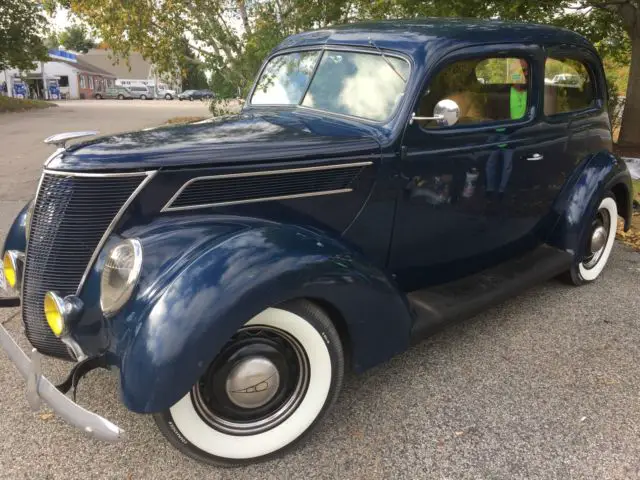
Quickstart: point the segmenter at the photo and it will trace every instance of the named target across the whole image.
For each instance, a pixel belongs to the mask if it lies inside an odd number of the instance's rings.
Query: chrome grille
[[[76,292],[88,264],[103,235],[118,212],[142,181],[144,175],[136,176],[76,176],[45,173],[41,182],[31,220],[31,227],[27,250],[22,296],[23,308],[23,318],[27,337],[34,347],[46,354],[67,359],[71,358],[65,345],[51,333],[44,316],[44,296],[47,291],[55,291],[63,297]]]

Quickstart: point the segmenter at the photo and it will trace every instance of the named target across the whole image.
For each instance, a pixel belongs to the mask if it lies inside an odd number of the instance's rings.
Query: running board
[[[543,245],[519,258],[510,260],[491,268],[455,281],[411,292],[407,296],[414,318],[414,322],[411,333],[411,342],[416,342],[433,333],[443,326],[452,322],[464,320],[537,284],[559,275],[570,268],[573,258],[571,254],[546,245]]]

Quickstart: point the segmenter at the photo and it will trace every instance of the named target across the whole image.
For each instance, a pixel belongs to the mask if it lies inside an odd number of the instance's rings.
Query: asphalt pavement
[[[348,375],[340,398],[331,414],[300,449],[282,458],[247,468],[219,469],[201,465],[174,451],[157,431],[151,417],[130,413],[118,401],[118,377],[102,371],[92,371],[79,387],[78,403],[114,421],[128,432],[125,444],[107,444],[88,439],[46,411],[30,412],[24,393],[24,382],[6,356],[0,352],[0,479],[317,479],[385,479],[390,478],[479,479],[640,479],[640,255],[616,244],[609,265],[597,282],[577,289],[551,280],[466,322],[450,328],[363,375]],[[13,217],[33,192],[41,165],[49,152],[39,141],[53,132],[99,127],[103,132],[145,127],[182,113],[178,102],[149,102],[149,106],[117,108],[113,103],[89,102],[44,111],[0,115],[0,237],[4,237]],[[27,349],[17,309],[0,309],[0,320]],[[65,362],[46,360],[44,372],[54,380],[61,380],[71,365]]]

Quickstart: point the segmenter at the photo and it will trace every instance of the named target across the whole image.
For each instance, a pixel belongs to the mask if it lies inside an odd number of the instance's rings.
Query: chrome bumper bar
[[[40,408],[41,399],[60,417],[70,424],[92,437],[103,441],[118,442],[124,438],[124,431],[114,424],[98,415],[87,410],[77,404],[61,392],[45,377],[41,373],[40,366],[41,354],[33,349],[30,358],[16,343],[4,327],[0,324],[0,345],[15,365],[27,382],[27,398],[32,408],[36,411]]]

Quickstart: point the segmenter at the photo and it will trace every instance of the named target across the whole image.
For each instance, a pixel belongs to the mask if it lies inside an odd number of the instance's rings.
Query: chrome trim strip
[[[24,297],[24,283],[26,275],[26,264],[28,257],[30,239],[27,237],[25,247],[25,259],[23,269],[23,274],[21,282],[20,290],[19,294],[21,306],[20,315],[21,320],[24,324],[24,310],[25,306]],[[36,192],[36,194],[33,200],[34,208],[37,203],[38,198],[40,194],[41,186],[43,182],[45,174],[44,170],[40,178]],[[33,213],[29,219],[29,231],[31,231],[33,219]]]
[[[154,171],[146,172],[146,177],[133,192],[122,206],[109,225],[100,240],[89,261],[76,291],[76,295],[80,296],[82,288],[100,252],[106,241],[119,221],[135,198],[142,190],[155,176],[159,172],[156,170]],[[115,174],[112,176],[123,176],[119,174]]]
[[[69,172],[65,171],[44,169],[44,174],[75,177],[94,177],[98,178],[119,177],[143,176],[151,174],[156,172],[156,170],[146,171],[115,173],[95,173],[73,172]]]
[[[227,202],[222,202],[211,204],[205,204],[194,207],[170,207],[184,190],[190,185],[198,181],[214,179],[234,178],[272,175],[284,173],[294,173],[310,171],[319,171],[369,166],[373,164],[372,160],[354,163],[295,168],[293,169],[286,169],[262,171],[234,173],[197,177],[188,180],[170,199],[162,209],[161,212],[184,210],[195,208],[202,208],[212,206],[230,205],[240,203],[252,203],[258,201],[263,201],[290,198],[298,198],[301,196],[311,196],[324,194],[339,193],[343,193],[343,191],[315,192],[312,194],[301,194],[293,196],[268,197],[257,199]],[[351,191],[351,189],[346,189],[346,191]]]
[[[50,164],[53,159],[54,159],[62,153],[66,151],[65,148],[59,148],[47,158],[43,164],[45,168]]]
[[[353,191],[350,187],[345,189],[333,190],[306,193],[302,194],[288,195],[276,196],[234,201],[221,202],[206,204],[190,205],[188,206],[163,208],[162,212],[178,211],[191,210],[201,208],[216,207],[234,205],[253,203],[268,201],[284,200],[319,196],[346,193]]]

